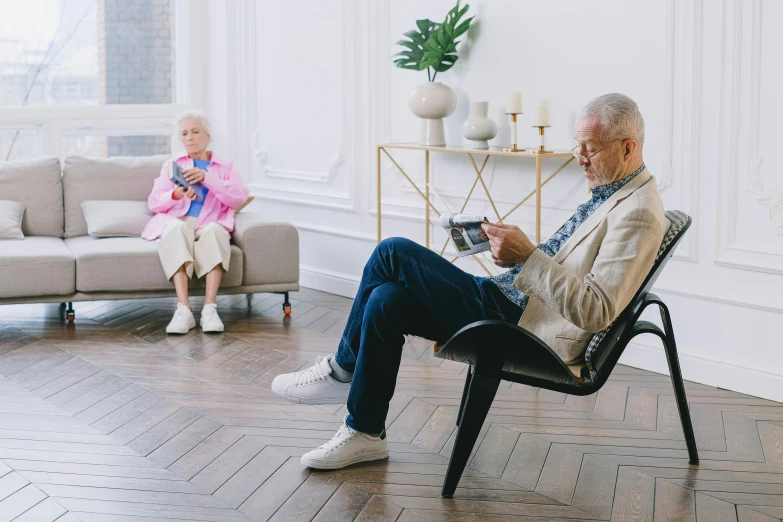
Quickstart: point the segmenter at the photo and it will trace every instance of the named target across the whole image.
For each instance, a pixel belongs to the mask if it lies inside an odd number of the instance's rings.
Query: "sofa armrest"
[[[290,223],[257,213],[243,213],[235,215],[235,226],[232,235],[233,242],[243,251],[244,262],[243,285],[255,285],[275,283],[291,283],[299,281],[299,241],[297,229]]]

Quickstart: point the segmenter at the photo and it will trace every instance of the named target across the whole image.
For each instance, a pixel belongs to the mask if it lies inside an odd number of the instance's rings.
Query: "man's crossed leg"
[[[507,298],[494,282],[465,272],[429,249],[403,238],[390,238],[378,245],[365,266],[361,282],[336,354],[317,359],[315,365],[305,370],[277,376],[272,383],[272,390],[281,397],[292,402],[307,404],[347,403],[348,415],[332,440],[302,456],[302,464],[319,469],[337,469],[355,463],[386,458],[388,453],[385,431],[385,422],[400,366],[405,333],[444,343],[461,328],[476,321],[489,319],[502,320],[517,324],[523,310]]]

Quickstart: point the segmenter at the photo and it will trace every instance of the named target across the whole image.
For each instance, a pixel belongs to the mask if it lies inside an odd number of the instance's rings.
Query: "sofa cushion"
[[[22,161],[0,162],[0,183],[2,199],[22,202],[25,206],[25,211],[22,223],[22,232],[27,236],[40,236],[63,237],[63,192],[59,158],[44,158],[29,161]]]
[[[166,279],[158,253],[158,245],[156,241],[149,241],[134,237],[96,238],[89,236],[66,238],[65,243],[76,259],[76,289],[81,292],[130,291],[158,290],[173,289],[173,284]],[[235,287],[241,285],[243,269],[243,252],[236,246],[232,244],[230,266],[221,283],[221,287]],[[204,287],[206,278],[198,280],[191,280],[192,287]]]
[[[154,213],[150,211],[145,201],[113,201],[91,200],[82,202],[83,213],[88,226],[89,235],[95,237],[140,237],[147,223]]]
[[[88,228],[81,206],[82,201],[95,200],[120,200],[146,201],[152,190],[154,179],[160,175],[162,164],[172,158],[164,155],[145,157],[117,157],[106,159],[89,158],[74,156],[65,158],[63,169],[63,183],[65,226],[65,237],[72,237],[88,235]]]
[[[0,239],[9,240],[20,240],[24,239],[24,235],[22,231],[22,221],[25,208],[24,203],[17,201],[0,200]]]
[[[69,295],[75,293],[75,264],[74,257],[61,238],[28,236],[23,240],[0,240],[0,298],[8,298],[36,296]]]

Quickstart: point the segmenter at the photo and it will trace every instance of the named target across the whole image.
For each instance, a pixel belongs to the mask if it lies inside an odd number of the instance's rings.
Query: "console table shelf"
[[[390,143],[377,145],[377,240],[381,242],[381,224],[382,220],[381,197],[381,158],[383,152],[425,201],[425,246],[430,249],[430,208],[440,214],[430,200],[430,153],[434,152],[462,154],[467,156],[476,173],[476,178],[462,206],[463,212],[476,186],[480,183],[494,211],[498,222],[502,222],[532,196],[536,195],[536,242],[541,243],[541,202],[542,188],[575,159],[570,151],[538,152],[534,150],[527,150],[523,152],[509,152],[500,147],[491,147],[487,149],[476,149],[458,145],[434,146],[425,146],[409,143]],[[482,177],[483,170],[491,156],[500,156],[530,159],[534,159],[536,167],[536,188],[528,194],[505,214],[500,214]],[[403,149],[424,151],[425,171],[425,183],[424,190],[418,187],[399,165],[390,154],[389,149]],[[550,158],[565,158],[564,162],[542,182],[542,160]],[[473,157],[478,155],[484,157],[480,167]]]

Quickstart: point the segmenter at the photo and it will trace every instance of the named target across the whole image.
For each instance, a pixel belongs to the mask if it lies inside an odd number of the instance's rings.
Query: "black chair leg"
[[[676,400],[688,451],[690,464],[698,464],[699,460],[697,450],[693,429],[678,356],[675,339],[671,322],[671,318],[667,307],[660,300],[658,302],[665,334],[664,345],[671,378],[676,396]]]
[[[467,392],[458,430],[441,493],[443,497],[451,497],[455,491],[495,396],[500,383],[500,376],[492,377],[476,372],[474,370]]]
[[[460,426],[464,410],[469,388],[473,374],[473,368],[470,364],[467,371],[467,375],[464,387],[461,401],[458,412],[456,425]]]

